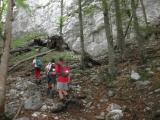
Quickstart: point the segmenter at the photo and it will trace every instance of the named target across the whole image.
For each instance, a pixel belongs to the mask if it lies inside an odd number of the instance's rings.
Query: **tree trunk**
[[[82,11],[81,0],[78,0],[79,8],[79,21],[80,31],[80,35],[81,49],[81,65],[83,70],[85,67],[85,58],[86,60],[85,55],[84,42],[83,28],[83,22],[82,15]]]
[[[147,27],[148,27],[147,17],[144,4],[143,5],[143,0],[140,0],[140,1],[142,8],[143,13],[145,22]]]
[[[108,53],[109,63],[109,67],[108,71],[111,76],[114,76],[116,71],[115,64],[115,55],[113,45],[113,38],[110,26],[109,16],[108,11],[108,5],[106,1],[107,0],[102,0],[103,10],[104,18],[104,22],[106,34],[108,45]]]
[[[114,0],[114,4],[116,13],[116,19],[117,33],[117,44],[119,49],[121,53],[121,56],[123,56],[124,46],[125,48],[125,43],[123,34],[122,21],[121,14],[120,5],[120,1],[118,0]]]
[[[60,35],[62,39],[59,39],[59,44],[60,42],[59,47],[59,48],[57,49],[62,50],[63,40],[63,11],[64,5],[63,4],[63,0],[61,0],[60,2],[61,6],[60,4],[61,8],[61,12],[60,21]]]
[[[4,42],[4,46],[3,53],[1,58],[0,71],[0,115],[1,117],[4,113],[5,101],[5,82],[7,78],[8,64],[9,57],[10,45],[12,37],[12,25],[13,9],[13,0],[8,0],[8,8],[6,20],[5,27]]]
[[[144,48],[143,37],[140,32],[138,20],[136,12],[136,7],[135,0],[131,0],[131,4],[133,19],[133,25],[135,32],[136,36],[136,40],[137,40],[139,52],[141,63],[145,62],[144,61]]]
[[[63,36],[62,30],[63,28],[63,0],[61,0],[61,11],[60,24],[60,36]]]
[[[126,29],[124,33],[124,39],[125,39],[127,35],[132,22],[133,16],[132,14],[130,17],[130,19],[127,25]]]

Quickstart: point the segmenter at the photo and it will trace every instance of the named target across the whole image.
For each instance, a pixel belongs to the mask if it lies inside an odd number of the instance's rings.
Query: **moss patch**
[[[31,32],[33,33],[29,33],[19,37],[15,38],[12,42],[11,47],[14,48],[18,47],[19,46],[23,45],[27,42],[33,39],[38,37],[47,36],[47,34],[46,33],[38,32]]]

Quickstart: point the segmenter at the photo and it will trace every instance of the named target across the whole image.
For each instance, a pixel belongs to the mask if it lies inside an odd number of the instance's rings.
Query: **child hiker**
[[[68,84],[70,81],[69,71],[69,67],[68,66],[64,66],[64,62],[63,58],[60,58],[57,64],[56,65],[56,73],[58,74],[57,83],[57,88],[59,95],[60,100],[63,101],[64,100],[67,95],[68,97],[68,91],[67,93],[68,89]]]
[[[53,95],[54,89],[53,91],[53,87],[55,89],[56,82],[56,78],[55,65],[55,61],[53,58],[48,64],[46,67],[47,82],[48,84],[47,95]]]
[[[32,65],[34,66],[34,73],[37,85],[38,84],[42,83],[41,82],[40,78],[41,76],[42,63],[39,57],[37,55],[33,61]]]

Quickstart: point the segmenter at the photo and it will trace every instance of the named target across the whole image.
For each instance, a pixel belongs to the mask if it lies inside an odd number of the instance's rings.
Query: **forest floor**
[[[29,110],[25,109],[24,105],[21,106],[21,102],[32,97],[32,93],[27,97],[23,97],[28,88],[20,88],[24,86],[23,85],[19,88],[17,86],[22,80],[25,84],[27,80],[28,81],[35,85],[35,81],[33,73],[32,61],[28,61],[19,66],[15,69],[9,73],[9,77],[7,83],[7,93],[6,98],[9,109],[14,106],[16,109],[12,110],[15,116],[19,108],[19,110],[17,118],[27,117],[23,119],[26,120],[64,120],[108,120],[105,116],[109,114],[109,109],[112,109],[114,106],[121,110],[123,115],[122,120],[160,120],[160,46],[157,42],[151,44],[147,49],[147,56],[146,63],[142,65],[139,62],[137,55],[137,47],[128,50],[128,56],[127,60],[122,63],[117,63],[118,73],[117,77],[113,81],[109,80],[108,76],[106,71],[107,65],[104,64],[100,66],[93,66],[84,70],[82,70],[78,67],[79,64],[77,60],[70,60],[69,63],[70,66],[77,66],[71,70],[72,77],[72,84],[73,88],[71,92],[75,94],[78,92],[86,96],[86,98],[82,99],[77,99],[81,105],[73,104],[69,105],[67,109],[61,112],[57,113],[52,113],[50,109],[49,110],[50,103],[57,103],[58,99],[57,92],[54,98],[49,98],[46,94],[46,85],[45,74],[43,71],[42,78],[42,84],[34,87],[31,92],[40,92],[40,99],[44,102],[39,109]],[[131,79],[131,71],[133,68],[141,76],[140,80],[135,81]],[[49,55],[47,55],[42,58],[49,57]],[[16,120],[22,120],[21,118]]]

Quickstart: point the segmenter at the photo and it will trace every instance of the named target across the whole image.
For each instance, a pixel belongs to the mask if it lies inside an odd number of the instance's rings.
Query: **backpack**
[[[36,59],[36,63],[35,63],[37,68],[41,68],[42,67],[42,63],[40,59]]]
[[[51,65],[50,70],[49,68],[49,72],[53,72],[53,68],[55,71],[55,65]]]
[[[62,64],[63,65],[58,64],[59,67],[62,67],[62,69],[60,73],[58,74],[61,76],[66,77],[70,74],[68,72],[67,74],[64,70],[64,65]]]

